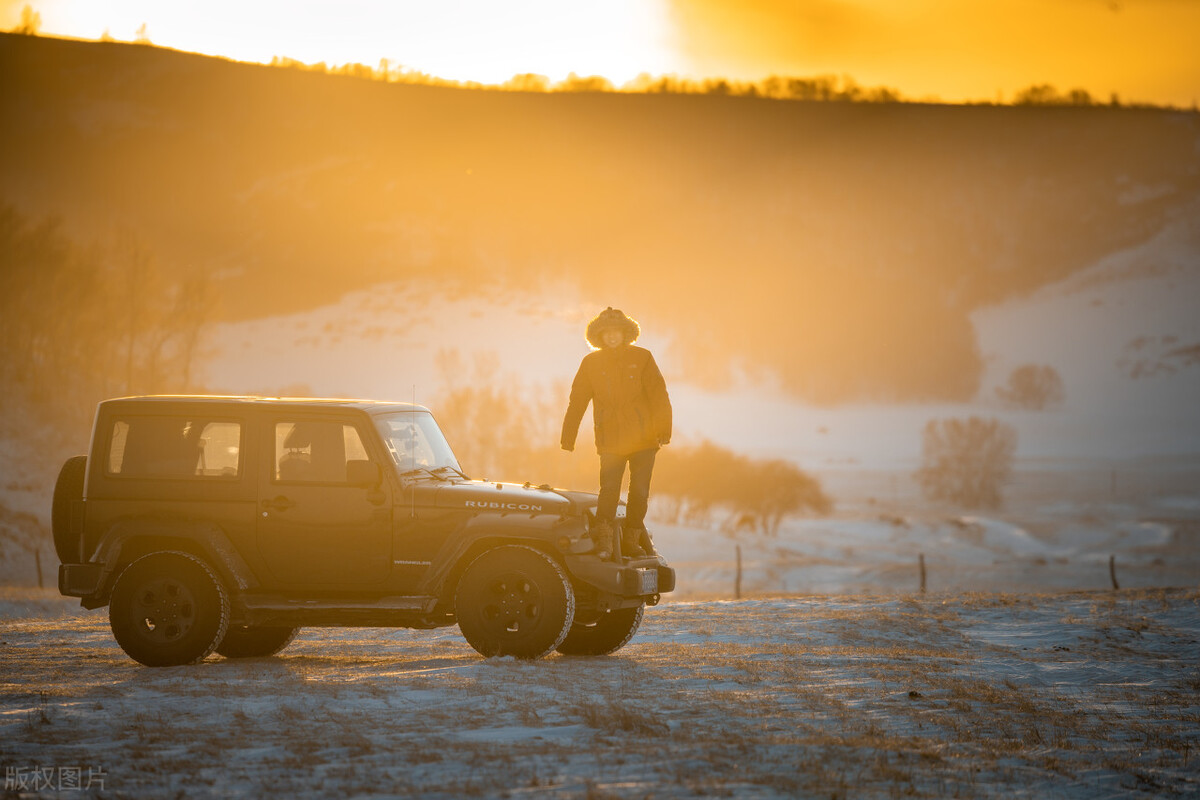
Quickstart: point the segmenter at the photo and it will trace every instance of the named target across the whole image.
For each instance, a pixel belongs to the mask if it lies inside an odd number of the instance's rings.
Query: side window
[[[368,460],[366,449],[357,430],[353,425],[330,421],[299,420],[278,422],[275,426],[275,480],[281,482],[322,483],[347,483],[347,462],[355,460]]]
[[[237,422],[213,421],[203,424],[200,437],[200,474],[206,476],[237,476],[240,471],[240,440],[241,426]]]
[[[108,467],[108,474],[121,474],[124,466],[125,449],[130,425],[124,421],[115,421],[109,450]]]
[[[240,474],[241,456],[241,424],[235,421],[190,419],[185,417],[127,417],[114,422],[107,459],[107,474],[115,476],[145,478],[207,478],[236,477]]]

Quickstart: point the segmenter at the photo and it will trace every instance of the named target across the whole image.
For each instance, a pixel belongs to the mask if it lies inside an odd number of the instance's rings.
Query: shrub
[[[1002,488],[1010,479],[1017,438],[1016,429],[998,420],[972,416],[967,419],[930,420],[924,428],[922,463],[915,476],[927,498],[935,501],[952,503],[971,508],[994,509],[1002,505]]]
[[[436,357],[443,384],[433,409],[464,470],[472,476],[541,483],[580,489],[594,488],[599,477],[590,426],[582,425],[574,454],[563,453],[559,448],[559,433],[569,387],[524,387],[516,377],[499,375],[499,359],[496,353],[477,354],[470,368],[457,350],[442,350]],[[828,513],[833,505],[817,480],[786,460],[754,460],[705,440],[697,445],[670,445],[659,453],[651,489],[658,515],[670,521],[705,526],[712,522],[714,509],[722,509],[739,524],[725,526],[732,533],[749,528],[770,536],[776,533],[783,517],[804,512]]]
[[[816,479],[786,460],[758,460],[749,458],[707,441],[697,445],[669,447],[661,457],[655,473],[653,493],[672,498],[670,518],[677,520],[681,514],[689,523],[698,524],[709,521],[714,507],[727,510],[729,523],[726,527],[732,534],[751,527],[766,535],[775,535],[783,518],[789,515],[808,512],[828,514],[833,504]]]
[[[996,388],[996,394],[1004,403],[1012,407],[1033,410],[1042,410],[1062,404],[1065,394],[1062,378],[1054,368],[1047,365],[1026,364],[1019,367],[1010,374],[1007,385]]]

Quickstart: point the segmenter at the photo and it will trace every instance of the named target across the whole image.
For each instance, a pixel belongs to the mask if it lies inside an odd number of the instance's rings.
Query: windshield
[[[374,416],[376,426],[395,464],[401,473],[414,469],[434,470],[443,467],[459,470],[459,465],[450,447],[431,414],[426,411],[396,412]]]

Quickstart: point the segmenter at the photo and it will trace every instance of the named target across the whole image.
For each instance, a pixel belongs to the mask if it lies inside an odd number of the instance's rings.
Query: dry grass
[[[98,615],[16,620],[0,646],[0,763],[8,767],[96,762],[106,769],[111,794],[254,797],[266,792],[301,797],[380,793],[446,797],[961,797],[1117,795],[1138,792],[1181,796],[1199,791],[1195,767],[1200,721],[1193,645],[1200,635],[1196,592],[1134,592],[1109,595],[983,596],[892,599],[832,598],[665,605],[649,612],[642,633],[618,656],[592,659],[554,657],[531,665],[509,659],[479,660],[455,631],[309,630],[279,658],[146,670],[123,658]]]

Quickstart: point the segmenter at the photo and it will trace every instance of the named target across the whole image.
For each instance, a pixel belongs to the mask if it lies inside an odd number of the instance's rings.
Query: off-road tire
[[[279,653],[293,641],[300,629],[292,627],[251,626],[231,625],[216,650],[218,654],[230,659],[241,658],[268,657]]]
[[[593,656],[606,655],[618,650],[631,640],[638,629],[643,618],[644,604],[633,608],[623,608],[600,613],[591,617],[577,618],[566,636],[557,648],[561,654],[576,656]]]
[[[117,579],[110,600],[110,624],[116,641],[130,657],[147,666],[173,666],[198,663],[212,653],[225,637],[229,623],[230,601],[221,581],[202,560],[186,552],[164,551],[142,556],[125,568]]]
[[[55,549],[61,563],[80,563],[84,558],[81,550],[79,537],[73,534],[70,528],[70,514],[72,501],[82,500],[87,458],[81,455],[69,458],[63,465],[56,482],[52,498],[51,521]]]
[[[457,621],[464,637],[473,648],[486,657],[509,656],[525,659],[538,659],[555,650],[566,636],[574,618],[575,600],[573,588],[559,564],[545,553],[530,547],[519,545],[506,545],[484,552],[470,563],[458,584],[455,600]]]

